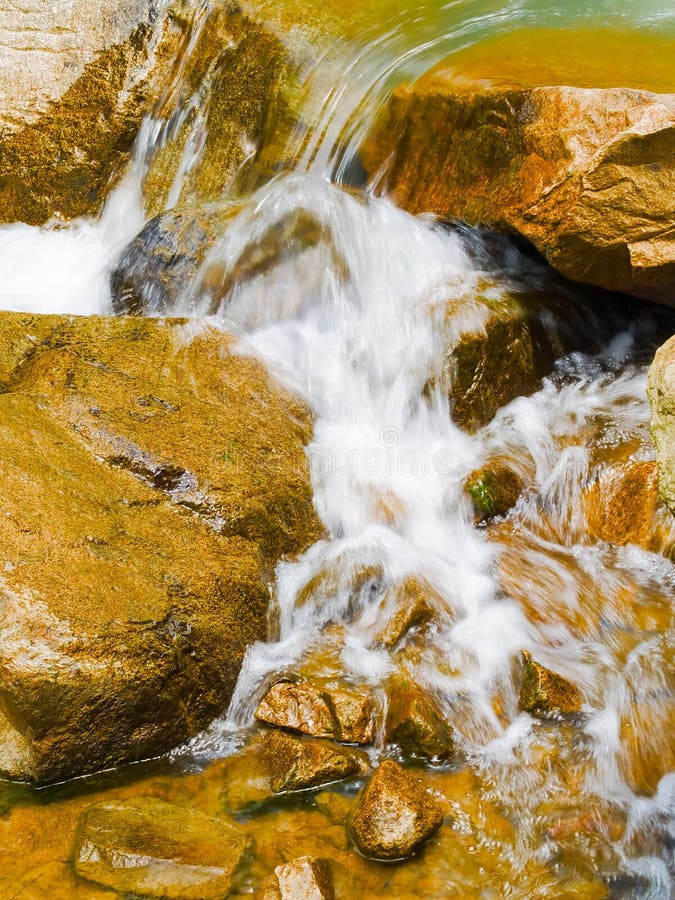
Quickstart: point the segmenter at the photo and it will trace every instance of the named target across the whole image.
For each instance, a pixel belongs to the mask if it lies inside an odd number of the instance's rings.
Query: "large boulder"
[[[651,406],[651,431],[657,452],[660,491],[663,500],[675,514],[675,335],[658,350],[649,372],[648,393]]]
[[[565,277],[675,306],[675,214],[671,200],[675,187],[675,93],[657,93],[633,85],[663,89],[664,81],[649,73],[642,80],[617,71],[613,87],[591,66],[599,48],[576,66],[569,61],[570,48],[554,46],[558,38],[524,33],[519,37],[502,39],[449,59],[412,84],[397,88],[363,149],[364,166],[372,176],[386,168],[385,184],[399,205],[414,213],[430,211],[448,219],[458,219],[524,235]],[[555,60],[567,59],[568,65],[555,66]],[[537,54],[527,53],[529,46],[537,46]]]
[[[179,15],[180,2],[175,4],[171,15],[158,12],[168,6],[145,0],[106,0],[100,3],[75,0],[65,3],[45,3],[40,0],[0,0],[0,220],[41,224],[53,216],[69,218],[98,211],[110,185],[123,172],[144,113],[159,92],[159,73],[164,77],[167,66],[188,29],[188,21]]]
[[[226,707],[248,644],[267,635],[268,582],[278,558],[301,551],[319,535],[303,445],[312,430],[307,408],[272,383],[259,362],[232,353],[230,336],[183,322],[3,314],[0,318],[0,516],[0,772],[46,782],[158,754],[194,734]]]

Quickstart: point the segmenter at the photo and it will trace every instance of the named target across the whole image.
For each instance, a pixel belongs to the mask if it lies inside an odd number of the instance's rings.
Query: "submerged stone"
[[[651,408],[651,432],[657,453],[660,495],[667,505],[675,514],[675,335],[658,350],[649,371],[648,392]]]
[[[382,630],[377,635],[376,642],[389,649],[395,648],[413,628],[420,627],[431,621],[434,615],[434,610],[428,599],[433,593],[430,587],[416,578],[412,577],[407,579],[401,585],[395,586],[389,593],[394,596],[385,596],[383,605],[388,606],[391,601],[395,607],[393,613]]]
[[[241,867],[252,844],[251,838],[239,828],[222,818],[215,819],[193,810],[152,798],[140,798],[132,800],[103,802],[90,807],[84,814],[76,841],[74,863],[75,871],[83,878],[133,896],[162,898],[166,900],[219,900],[231,892],[237,872]]]
[[[283,900],[334,900],[334,893],[332,876],[330,866],[327,860],[307,856],[294,859],[275,869],[279,887],[279,897]]]
[[[414,213],[431,212],[449,219],[520,233],[562,274],[577,281],[674,305],[675,253],[675,219],[670,199],[675,188],[675,94],[605,84],[593,74],[592,62],[605,39],[601,32],[589,57],[589,80],[581,89],[547,71],[547,46],[559,39],[554,32],[536,32],[529,46],[537,46],[541,69],[526,67],[532,53],[514,51],[510,59],[524,60],[522,72],[516,63],[506,74],[493,74],[500,47],[472,62],[470,50],[448,59],[413,84],[397,89],[363,150],[364,165],[371,175],[386,165],[385,183],[398,205]],[[528,42],[527,30],[519,38]]]
[[[393,761],[384,760],[375,771],[364,789],[355,802],[349,824],[350,834],[361,853],[367,857],[380,860],[402,860],[413,854],[443,823],[443,813],[440,807],[427,791],[423,783]]]
[[[497,460],[476,470],[470,474],[466,482],[465,487],[472,501],[474,510],[474,517],[476,524],[485,523],[496,517],[506,515],[515,505],[524,487],[522,479],[510,466]]]
[[[389,692],[389,704],[386,722],[386,740],[395,743],[406,753],[418,757],[433,759],[446,759],[454,752],[453,730],[430,697],[414,684],[400,680],[392,685]]]
[[[279,682],[270,688],[261,701],[255,713],[257,719],[268,724],[300,732],[317,737],[331,738],[348,743],[366,744],[371,741],[373,732],[372,705],[367,697],[345,690],[321,687],[308,682]]]
[[[303,444],[312,429],[308,411],[271,381],[257,361],[230,354],[230,337],[210,329],[193,329],[178,321],[37,316],[3,313],[0,317],[0,532],[4,561],[0,584],[0,772],[45,781],[79,775],[163,752],[204,728],[228,703],[248,643],[267,637],[268,573],[281,555],[302,551],[318,534]]]
[[[653,518],[659,503],[658,480],[658,468],[656,462],[632,460],[609,468],[601,472],[592,483],[586,493],[589,528],[599,539],[619,545],[633,543],[650,549],[653,530]]]
[[[272,789],[275,793],[301,790],[341,780],[367,769],[367,761],[352,752],[330,743],[319,740],[297,737],[280,732],[273,732],[265,736],[264,754],[271,774],[270,783]]]
[[[557,673],[547,669],[535,661],[529,653],[522,651],[523,672],[519,703],[519,709],[535,716],[544,718],[551,715],[576,713],[580,710],[583,700],[581,693],[573,683]]]

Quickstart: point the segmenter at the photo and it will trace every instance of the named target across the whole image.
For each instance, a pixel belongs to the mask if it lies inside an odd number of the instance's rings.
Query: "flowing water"
[[[422,897],[670,897],[674,870],[675,824],[673,618],[675,529],[667,511],[656,512],[642,546],[601,541],[592,527],[592,486],[611,466],[653,460],[648,431],[646,371],[655,349],[674,330],[672,314],[570,288],[552,275],[543,263],[507,241],[406,214],[359,183],[355,151],[393,83],[420,73],[449,54],[522,28],[571,27],[590,30],[605,23],[662,37],[675,27],[672,7],[655,2],[554,3],[458,1],[442,6],[380,12],[356,40],[331,50],[306,80],[308,134],[289,136],[291,170],[268,181],[248,168],[246,184],[253,185],[197,274],[169,312],[215,323],[240,337],[239,352],[262,358],[278,379],[307,399],[316,419],[309,454],[316,507],[328,534],[297,561],[280,563],[274,584],[275,632],[269,642],[250,648],[227,716],[172,757],[170,772],[203,767],[238,748],[252,727],[254,707],[271,681],[289,673],[369,687],[384,716],[387,681],[396,673],[432,691],[455,729],[461,755],[450,764],[428,767],[424,774],[455,815],[455,829],[445,829],[420,859],[395,869],[362,862],[363,896]],[[149,146],[162,137],[156,121],[147,121],[132,169],[97,221],[34,229],[19,224],[0,229],[0,307],[77,313],[110,312],[108,274],[121,249],[143,224],[140,190]],[[539,317],[558,358],[536,394],[515,399],[473,436],[453,424],[446,362],[451,349],[508,296],[531,296],[548,297]],[[518,658],[522,650],[579,685],[585,700],[575,721],[541,722],[518,710]],[[477,529],[464,483],[471,471],[494,457],[510,464],[526,485],[516,506],[503,521]],[[389,651],[376,638],[395,605],[396,590],[411,577],[423,585],[433,607],[433,624]],[[259,815],[261,873],[269,831],[293,833],[297,853],[312,850],[316,820],[303,799],[296,808],[272,808]],[[271,264],[247,271],[250,249],[272,244]],[[294,240],[298,222],[310,221],[313,240]],[[374,760],[390,753],[380,734],[371,753]],[[341,73],[326,92],[326,72]]]

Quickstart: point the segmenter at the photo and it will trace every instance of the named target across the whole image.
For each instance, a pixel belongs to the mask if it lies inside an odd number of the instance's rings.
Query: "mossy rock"
[[[485,523],[496,517],[505,515],[515,506],[523,489],[523,482],[519,475],[507,465],[497,461],[492,464],[488,464],[472,472],[466,481],[465,488],[472,500],[474,511],[474,517],[476,524]]]
[[[248,644],[267,636],[268,582],[279,557],[301,551],[319,536],[303,445],[312,431],[307,409],[273,383],[258,362],[232,354],[229,335],[176,321],[35,316],[5,313],[0,316],[0,436],[1,532],[4,564],[0,586],[0,771],[44,782],[64,778],[159,754],[196,733],[226,707]]]

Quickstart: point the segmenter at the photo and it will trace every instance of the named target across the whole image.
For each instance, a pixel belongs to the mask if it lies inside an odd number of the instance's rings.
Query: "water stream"
[[[487,875],[484,896],[597,896],[560,887],[576,878],[605,881],[615,897],[671,897],[675,817],[675,774],[665,774],[649,793],[638,788],[672,744],[673,710],[672,658],[675,531],[665,511],[653,521],[649,549],[600,541],[589,524],[589,486],[615,464],[654,459],[648,433],[646,370],[655,349],[674,329],[670,314],[577,291],[555,278],[541,261],[506,241],[409,215],[367,190],[351,187],[356,149],[395,80],[416,75],[449,53],[508,28],[614,20],[617,25],[667,30],[675,25],[672,7],[657,2],[549,3],[458,2],[385,16],[349,51],[352,56],[328,95],[308,77],[307,102],[313,129],[294,157],[294,169],[253,190],[207,257],[196,279],[168,312],[207,321],[239,336],[239,352],[262,358],[279,380],[304,397],[315,414],[314,438],[308,449],[315,503],[328,535],[298,560],[279,565],[274,586],[276,632],[271,641],[250,648],[227,716],[173,757],[176,768],[224,756],[240,743],[266,685],[282,675],[299,674],[369,687],[384,710],[384,686],[395,672],[432,691],[455,729],[463,761],[471,763],[512,828],[511,837],[480,851],[507,861],[513,874],[546,864],[556,877],[516,881],[501,894]],[[33,229],[21,224],[0,228],[0,308],[88,314],[111,311],[108,274],[121,249],[143,224],[140,195],[146,151],[158,133],[151,120],[139,140],[136,162],[98,221]],[[515,399],[472,436],[453,424],[445,364],[449,351],[466,332],[475,332],[501,299],[533,293],[550,298],[541,318],[559,359],[534,395]],[[517,659],[523,650],[576,683],[584,696],[583,712],[574,723],[542,723],[518,710]],[[488,529],[476,527],[464,482],[471,471],[493,457],[511,465],[526,487],[507,519]],[[411,577],[424,585],[433,606],[433,625],[391,651],[376,640],[396,601],[396,590]],[[291,243],[265,270],[237,275],[249,249],[276,240],[283,251],[298,217],[310,220],[315,239]],[[457,896],[458,876],[446,859],[431,886],[392,885],[389,896]],[[440,791],[460,765],[430,769]],[[372,751],[373,759],[389,752],[380,736]]]

